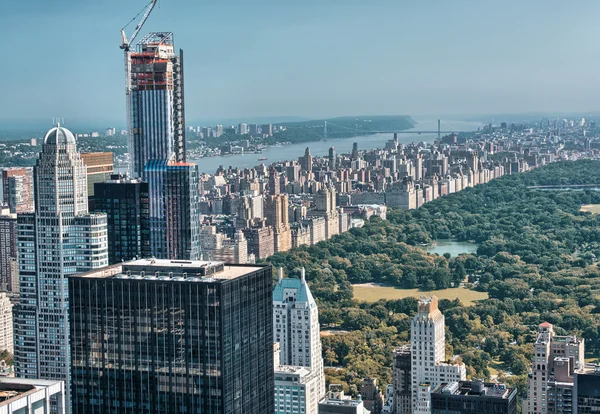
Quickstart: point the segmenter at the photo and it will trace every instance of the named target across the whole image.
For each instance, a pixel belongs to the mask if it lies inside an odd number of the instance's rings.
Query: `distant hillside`
[[[270,143],[287,142],[296,143],[316,141],[324,139],[324,125],[327,121],[327,139],[345,138],[362,135],[367,135],[379,132],[392,132],[406,130],[414,127],[417,123],[410,116],[404,115],[385,115],[381,116],[353,116],[295,122],[286,122],[275,124],[286,127],[285,131],[276,134],[267,141]]]

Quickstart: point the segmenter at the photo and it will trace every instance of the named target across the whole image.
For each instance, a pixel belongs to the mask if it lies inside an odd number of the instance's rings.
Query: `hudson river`
[[[250,153],[246,154],[235,154],[188,160],[197,164],[200,172],[214,174],[220,165],[226,168],[230,166],[241,168],[250,168],[263,163],[267,165],[276,162],[288,160],[295,160],[304,154],[305,148],[309,147],[313,156],[325,156],[332,145],[335,149],[337,154],[350,153],[354,142],[358,143],[359,150],[365,150],[383,148],[388,140],[393,139],[393,133],[387,133],[362,136],[356,136],[351,138],[333,139],[296,144],[285,145],[278,147],[271,147],[263,149],[261,154]],[[441,130],[458,132],[463,131],[474,131],[481,127],[482,123],[458,121],[444,121]],[[414,142],[423,142],[432,143],[437,137],[437,133],[431,134],[402,133],[397,135],[400,143],[407,144]],[[422,122],[416,125],[415,130],[437,130],[437,120],[426,122]],[[268,158],[259,162],[258,158]]]

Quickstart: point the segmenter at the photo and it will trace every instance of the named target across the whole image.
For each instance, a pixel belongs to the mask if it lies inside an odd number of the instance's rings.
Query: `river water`
[[[359,150],[365,150],[383,148],[386,142],[394,138],[392,133],[357,136],[351,138],[333,139],[297,144],[293,144],[276,147],[271,147],[263,149],[261,154],[235,154],[188,160],[197,164],[201,172],[212,174],[221,166],[226,167],[250,168],[262,163],[267,164],[289,160],[294,160],[303,155],[306,147],[309,147],[313,156],[326,156],[330,147],[334,146],[337,154],[350,153],[354,142],[358,142]],[[482,123],[459,121],[443,121],[442,130],[458,132],[467,131],[474,131],[481,127]],[[432,134],[400,133],[398,137],[399,142],[405,144],[416,142],[423,142],[432,143],[437,137],[437,133]],[[437,120],[419,122],[416,126],[415,130],[437,130]],[[258,158],[268,158],[259,162]]]

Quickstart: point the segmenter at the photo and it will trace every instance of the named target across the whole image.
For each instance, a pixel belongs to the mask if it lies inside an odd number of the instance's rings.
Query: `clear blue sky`
[[[293,116],[318,117],[360,114],[464,114],[536,111],[592,111],[600,109],[599,85],[600,73],[600,1],[511,0],[507,1],[435,0],[161,0],[142,31],[174,31],[176,46],[185,50],[187,120],[205,120],[242,117]],[[0,0],[0,26],[4,35],[2,46],[0,120],[63,117],[73,120],[97,120],[124,124],[124,76],[119,31],[148,2],[144,0]]]

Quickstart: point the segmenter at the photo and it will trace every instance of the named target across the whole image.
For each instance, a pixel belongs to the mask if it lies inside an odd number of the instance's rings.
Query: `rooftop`
[[[26,379],[20,378],[0,378],[0,407],[7,405],[24,396],[45,388],[48,388],[60,383],[60,381],[52,380]]]
[[[152,259],[140,259],[106,267],[79,274],[73,277],[90,278],[108,278],[146,280],[205,282],[209,282],[221,280],[231,280],[262,269],[268,266],[246,265],[226,265],[222,262],[215,261]]]
[[[489,383],[484,383],[480,381],[460,381],[458,382],[442,383],[433,390],[432,394],[458,395],[461,396],[481,396],[504,399],[508,398],[516,390],[513,388],[508,388],[505,384]]]

